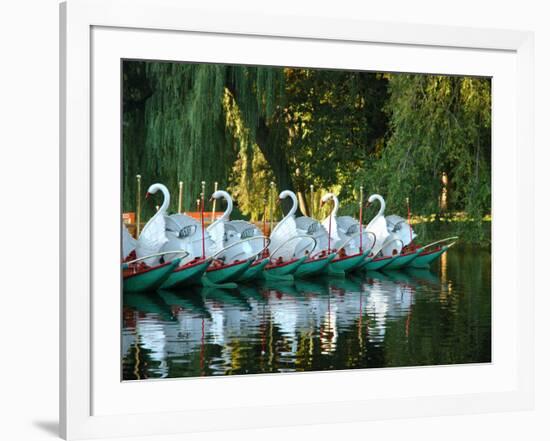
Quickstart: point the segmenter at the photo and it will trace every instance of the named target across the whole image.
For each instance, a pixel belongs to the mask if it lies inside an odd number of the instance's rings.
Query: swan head
[[[211,197],[211,200],[216,199],[224,198],[228,200],[232,200],[231,196],[226,191],[222,190],[217,190],[219,191],[214,192]]]
[[[153,194],[157,193],[159,190],[165,194],[169,193],[167,187],[160,183],[154,183],[156,184],[152,184],[148,189],[146,194],[146,198]]]
[[[322,205],[326,203],[331,199],[335,200],[336,197],[335,196],[333,193],[328,193],[324,195],[321,200],[321,205]]]
[[[295,193],[289,190],[283,190],[279,195],[279,200],[281,200],[287,198],[287,197],[294,198],[296,197]]]
[[[368,203],[371,204],[376,200],[378,200],[381,204],[386,202],[384,200],[384,199],[381,195],[377,194],[371,194],[368,199]]]

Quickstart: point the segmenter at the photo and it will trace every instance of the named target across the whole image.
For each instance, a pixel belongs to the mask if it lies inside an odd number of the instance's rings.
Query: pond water
[[[342,278],[320,278],[289,283],[260,282],[256,284],[241,285],[235,290],[200,288],[144,294],[124,294],[123,299],[122,336],[122,380],[350,369],[491,362],[491,251],[475,248],[460,249],[454,246],[429,270],[409,270],[359,273]]]

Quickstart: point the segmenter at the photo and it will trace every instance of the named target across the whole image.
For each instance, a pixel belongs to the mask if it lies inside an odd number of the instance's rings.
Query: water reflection
[[[123,379],[134,379],[361,368],[372,367],[479,362],[490,362],[490,253],[480,251],[453,250],[445,261],[431,271],[423,270],[393,271],[355,275],[344,278],[324,278],[283,283],[265,282],[241,286],[236,290],[201,288],[145,294],[124,294],[122,342]]]

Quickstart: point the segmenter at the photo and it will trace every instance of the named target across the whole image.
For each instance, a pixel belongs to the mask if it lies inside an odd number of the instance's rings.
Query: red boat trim
[[[344,256],[336,259],[336,258],[331,261],[333,262],[337,262],[342,261],[347,259],[356,257],[361,255],[364,253],[358,253],[354,255]]]
[[[204,259],[199,259],[201,260],[191,262],[182,266],[181,266],[174,270],[174,272],[177,272],[197,266],[203,264],[208,260]]]
[[[206,272],[210,272],[218,270],[225,269],[238,265],[239,265],[246,262],[248,260],[240,260],[242,261],[237,261],[230,264],[224,265],[217,267],[213,267],[211,266],[207,268]]]
[[[271,263],[265,266],[267,267],[263,268],[266,270],[283,267],[290,264],[294,263],[299,260],[298,257],[297,259],[289,260],[291,261],[280,263],[282,264]]]
[[[305,261],[303,264],[306,264],[315,262],[319,262],[325,260],[327,260],[329,256],[323,256],[325,257],[317,258],[311,258]]]
[[[257,266],[263,263],[264,262],[263,258],[262,260],[257,261],[251,264],[250,268]]]
[[[141,269],[136,272],[126,275],[123,274],[123,278],[126,279],[139,275],[146,273],[150,271],[164,267],[172,264],[172,261],[171,261],[152,267],[148,267]]]

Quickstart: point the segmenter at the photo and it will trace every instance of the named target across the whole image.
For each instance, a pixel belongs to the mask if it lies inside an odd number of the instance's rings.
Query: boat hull
[[[163,284],[178,265],[181,259],[174,259],[173,261],[163,264],[132,274],[123,277],[123,290],[126,292],[138,292],[155,291]]]
[[[444,246],[439,249],[436,249],[432,251],[426,251],[418,255],[408,266],[412,268],[429,268],[432,263],[448,250],[449,246]]]
[[[373,259],[366,263],[365,267],[364,268],[368,271],[378,271],[382,269],[391,263],[393,259],[394,259],[398,256],[388,256],[390,257],[385,257]]]
[[[263,270],[265,266],[269,263],[269,259],[264,259],[264,260],[254,263],[248,267],[244,273],[239,277],[238,282],[244,282],[249,281],[260,278]]]
[[[309,277],[323,273],[332,260],[337,256],[333,253],[323,258],[318,259],[306,260],[303,264],[299,266],[294,274],[294,278],[304,278]]]
[[[220,284],[237,281],[246,271],[252,263],[252,259],[247,260],[219,267],[212,267],[208,268],[201,279],[204,285]]]
[[[202,276],[212,261],[208,259],[206,260],[201,260],[197,262],[192,262],[186,265],[176,268],[169,276],[166,281],[162,284],[161,288],[166,289],[173,289],[190,285],[199,284]]]
[[[362,265],[365,258],[365,253],[359,253],[357,254],[340,258],[336,258],[331,261],[327,267],[327,271],[328,275],[337,276],[345,275],[345,273],[353,270]]]
[[[289,280],[293,280],[293,275],[296,271],[303,263],[307,259],[307,255],[302,257],[282,264],[269,266],[268,264],[263,271],[263,275],[266,279],[271,280],[280,280],[284,279]]]
[[[419,250],[405,254],[399,255],[391,259],[390,263],[384,266],[384,270],[397,270],[403,268],[407,266],[415,260],[422,252],[422,250]]]

